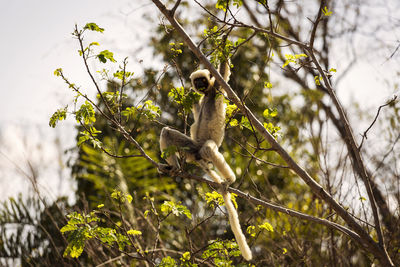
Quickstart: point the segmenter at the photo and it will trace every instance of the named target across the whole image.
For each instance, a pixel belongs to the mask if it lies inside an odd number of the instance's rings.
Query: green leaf
[[[127,118],[125,119],[128,121],[132,118],[133,118],[136,112],[136,108],[134,107],[127,107],[126,109],[121,112],[121,115]]]
[[[60,229],[61,234],[62,233],[63,233],[76,230],[78,227],[76,225],[72,224],[68,224],[64,226]]]
[[[205,199],[207,203],[210,207],[214,208],[214,204],[218,204],[220,206],[224,205],[224,201],[222,195],[219,193],[215,191],[210,192],[212,193],[208,192],[205,195]]]
[[[188,252],[183,253],[181,259],[181,261],[189,261],[191,256],[190,257],[190,252],[186,251]]]
[[[323,9],[322,7],[322,11],[325,16],[331,16],[333,12],[329,11],[327,7],[325,6]]]
[[[278,114],[278,112],[276,108],[272,109],[268,108],[266,109],[265,109],[263,113],[263,117],[266,119],[270,119],[277,116]]]
[[[99,27],[96,23],[87,23],[84,27],[85,31],[86,29],[89,30],[93,31],[102,32],[100,33],[104,32],[104,29]]]
[[[264,229],[270,232],[274,232],[272,225],[267,222],[264,223],[260,225],[259,226],[260,229]]]
[[[334,68],[332,68],[328,70],[330,71],[328,72],[336,72],[338,71]]]
[[[57,76],[61,76],[62,74],[62,69],[61,68],[57,68],[54,72],[54,75]]]
[[[128,78],[132,76],[133,76],[134,73],[133,72],[129,72],[121,70],[119,70],[114,73],[113,74],[114,77],[120,80],[126,80],[126,78]]]
[[[66,107],[58,109],[51,117],[49,121],[49,126],[53,128],[55,128],[56,125],[58,121],[60,121],[66,119],[67,113],[67,107],[69,106],[66,106]]]
[[[72,246],[72,248],[70,250],[70,256],[73,258],[77,258],[82,254],[84,246],[83,245],[81,246]]]
[[[85,104],[81,105],[81,106],[75,115],[78,122],[81,122],[86,125],[94,123],[96,121],[94,108],[93,108],[92,104],[87,101],[85,101]]]
[[[178,266],[175,260],[169,256],[168,256],[164,258],[163,258],[158,266],[159,267],[174,267]]]
[[[242,116],[240,124],[241,129],[246,128],[251,131],[253,131],[253,129],[247,117],[246,116]]]
[[[255,226],[249,225],[251,226],[248,226],[246,231],[250,236],[255,237],[256,235],[256,230]]]
[[[321,85],[320,81],[322,80],[321,76],[315,76],[314,79],[316,85]]]
[[[161,212],[167,215],[171,213],[176,216],[183,215],[185,215],[187,218],[192,219],[192,216],[190,212],[187,207],[180,204],[181,203],[176,203],[172,201],[164,201],[164,202],[161,206]]]
[[[155,106],[151,100],[146,100],[143,105],[139,105],[137,108],[137,110],[147,117],[148,119],[153,120],[161,115],[161,109],[157,106]]]
[[[142,235],[142,232],[137,230],[135,230],[131,229],[127,231],[127,234],[135,236],[140,235]]]
[[[225,0],[218,0],[215,6],[216,8],[224,11],[225,12],[228,5],[229,1]]]
[[[125,194],[125,197],[129,204],[130,203],[131,203],[133,199],[133,197],[129,194]]]
[[[98,58],[100,62],[105,63],[107,62],[107,59],[111,61],[112,62],[116,62],[116,61],[113,57],[113,53],[107,50],[104,50],[100,52],[96,57]]]
[[[272,89],[270,88],[274,87],[272,85],[272,83],[268,82],[264,82],[264,88]]]
[[[114,189],[114,190],[111,194],[111,198],[115,199],[119,202],[121,203],[125,203],[127,200],[129,204],[130,203],[131,203],[133,198],[132,197],[130,194],[124,193],[118,190]]]

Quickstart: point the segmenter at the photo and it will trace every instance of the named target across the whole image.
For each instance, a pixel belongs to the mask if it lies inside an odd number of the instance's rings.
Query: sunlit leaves
[[[174,259],[169,256],[163,258],[158,266],[159,267],[174,267],[178,266],[178,265]]]
[[[87,23],[84,27],[85,30],[88,29],[86,30],[101,32],[101,33],[104,32],[104,28],[99,27],[96,23]]]
[[[263,123],[264,128],[266,128],[271,135],[276,138],[277,137],[279,132],[282,129],[278,126],[275,126],[273,123],[269,122],[265,123]]]
[[[218,240],[212,240],[214,241],[210,241],[210,243],[207,247],[207,248],[203,253],[201,257],[204,259],[214,258],[214,266],[231,266],[232,262],[229,257],[237,257],[241,255],[241,253],[236,242],[234,241],[228,240],[224,241]]]
[[[217,26],[212,27],[214,28],[206,29],[204,31],[204,36],[212,48],[209,50],[205,49],[204,52],[210,53],[210,60],[212,64],[218,65],[223,62],[230,58],[231,58],[233,50],[235,46],[233,42],[228,39],[225,39],[219,30]],[[245,41],[243,39],[239,39],[236,43],[236,46]],[[233,66],[231,63],[231,69]]]
[[[182,42],[178,43],[170,42],[169,45],[171,47],[170,50],[173,54],[174,58],[175,57],[179,55],[182,54],[183,50],[182,49],[183,44]]]
[[[331,16],[333,12],[329,11],[326,5],[323,9],[322,7],[322,11],[324,15],[325,16]]]
[[[229,1],[225,0],[218,0],[216,4],[215,3],[215,7],[218,9],[222,9],[220,10],[226,11],[226,9],[228,5]]]
[[[276,108],[274,109],[268,108],[263,111],[263,117],[268,121],[263,123],[264,128],[266,128],[270,134],[276,138],[281,128],[278,126],[275,125],[270,121],[278,115],[278,112]]]
[[[59,120],[60,121],[66,119],[67,113],[67,105],[66,107],[58,109],[51,117],[49,122],[49,126],[53,128],[55,127]]]
[[[268,108],[266,109],[265,109],[263,113],[263,117],[266,119],[270,119],[275,117],[279,114],[278,113],[277,109],[272,109]]]
[[[181,203],[176,203],[172,201],[164,201],[164,202],[161,206],[161,212],[165,215],[173,214],[173,215],[177,216],[181,215],[185,215],[188,219],[192,219],[192,215],[191,213],[186,206],[179,204]]]
[[[316,85],[320,86],[321,84],[321,80],[322,80],[321,76],[318,76],[318,75],[314,77],[314,81]]]
[[[205,195],[205,199],[207,203],[210,207],[214,208],[215,203],[216,204],[220,206],[221,206],[225,205],[223,197],[221,194],[215,191],[211,191],[213,192],[207,192]],[[231,193],[230,196],[231,200],[235,207],[235,208],[239,207],[237,205],[236,199],[237,195],[233,193]]]
[[[190,91],[186,93],[183,87],[175,87],[177,88],[172,88],[168,94],[168,97],[172,98],[175,102],[183,108],[186,113],[190,112],[191,109],[195,103],[199,102],[201,96],[202,95],[194,91]]]
[[[227,0],[218,0],[215,6],[216,8],[224,11],[225,12],[228,6],[231,1]],[[243,2],[242,0],[233,0],[233,4],[236,8],[240,8],[238,7],[242,6]]]
[[[93,147],[96,148],[102,148],[102,142],[96,138],[99,133],[101,133],[102,132],[98,130],[93,126],[92,126],[88,128],[88,130],[81,131],[79,137],[77,145],[79,146],[83,143],[89,140]]]
[[[92,104],[87,101],[86,100],[84,105],[83,103],[80,108],[77,110],[75,114],[76,118],[77,121],[87,125],[94,123],[96,121],[94,108],[93,108]]]
[[[190,252],[186,251],[188,252],[183,253],[181,259],[182,262],[189,261],[190,259]]]
[[[210,207],[214,208],[215,203],[216,204],[220,206],[221,206],[225,203],[224,202],[222,195],[215,191],[211,191],[213,192],[207,192],[205,195],[205,199],[207,203]]]
[[[100,219],[97,215],[98,211],[93,211],[88,214],[83,213],[73,212],[68,215],[68,222],[59,231],[64,234],[68,233],[68,245],[64,252],[64,257],[69,256],[73,258],[77,258],[82,254],[87,240],[94,239],[98,240],[102,243],[110,247],[116,246],[119,250],[123,251],[128,246],[132,245],[127,235],[134,236],[142,236],[142,231],[131,229],[125,232],[121,231],[121,223],[116,222],[116,228],[104,227],[98,225]],[[117,190],[116,190],[111,194],[111,198],[119,200],[118,201],[120,205],[126,201],[131,202],[133,197],[128,194],[125,194]],[[105,204],[100,204],[97,208],[102,208]]]
[[[282,68],[284,68],[291,63],[297,64],[301,64],[300,63],[301,58],[306,58],[307,56],[308,55],[301,53],[303,54],[294,54],[296,55],[286,54],[285,56],[286,60],[282,66]]]
[[[131,229],[127,231],[127,234],[130,235],[135,236],[142,235],[142,232],[138,230],[135,230]]]
[[[155,119],[161,115],[161,109],[157,106],[152,103],[154,102],[150,100],[146,100],[143,105],[139,105],[136,107],[128,107],[124,110],[120,114],[125,117],[127,121],[128,121],[141,115],[143,115],[150,120],[154,120]]]
[[[113,56],[113,53],[107,50],[104,50],[102,51],[96,56],[99,60],[100,62],[104,63],[108,62],[106,61],[108,60],[112,62],[116,62],[116,61]]]
[[[271,224],[267,222],[262,223],[264,224],[259,225],[259,228],[262,229],[263,229],[270,232],[274,232],[274,230]]]
[[[234,127],[239,125],[239,122],[233,117],[235,116],[237,111],[238,111],[238,107],[234,104],[228,104],[226,107],[226,112],[225,123],[229,123],[230,126]]]
[[[152,101],[150,100],[146,100],[143,105],[139,105],[137,109],[144,115],[149,119],[152,120],[161,115],[161,111],[159,107],[154,105]]]
[[[131,203],[133,199],[131,195],[126,193],[124,193],[118,190],[114,190],[111,194],[111,198],[117,200],[119,204],[120,202],[121,204],[126,202]]]
[[[115,72],[114,71],[113,76],[116,78],[122,81],[122,80],[126,80],[132,76],[133,76],[134,73],[132,72],[130,72],[122,70],[119,70]]]
[[[251,225],[247,227],[246,231],[251,237],[255,237],[257,233],[256,231],[256,227],[252,225]]]
[[[57,76],[61,76],[62,74],[62,69],[61,68],[57,68],[54,72],[54,75]]]
[[[270,88],[274,87],[271,85],[273,84],[267,81],[265,82],[264,83],[264,88],[272,89]]]

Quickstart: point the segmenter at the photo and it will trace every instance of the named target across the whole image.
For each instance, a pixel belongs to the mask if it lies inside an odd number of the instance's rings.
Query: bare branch
[[[366,129],[362,135],[362,139],[360,144],[358,148],[358,150],[361,150],[364,140],[365,139],[367,139],[367,133],[373,126],[376,122],[379,116],[381,109],[394,103],[397,99],[397,95],[395,95],[392,99],[387,102],[387,103],[380,106],[379,107],[376,115],[373,121],[370,126]]]

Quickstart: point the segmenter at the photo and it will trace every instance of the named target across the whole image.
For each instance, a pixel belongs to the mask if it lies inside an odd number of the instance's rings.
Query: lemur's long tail
[[[231,228],[237,242],[240,250],[245,260],[250,261],[252,258],[252,253],[248,245],[245,237],[242,231],[239,220],[238,214],[231,200],[231,196],[229,192],[225,191],[222,194],[228,213],[228,216]],[[207,164],[201,160],[199,162],[201,167],[205,170],[208,175],[217,183],[222,184],[223,180],[216,172],[208,168]]]
[[[238,214],[231,200],[231,196],[229,192],[225,191],[222,195],[224,199],[225,205],[227,209],[228,213],[229,220],[231,227],[231,228],[243,257],[249,262],[252,258],[252,253],[248,245],[245,237],[240,226],[238,215]]]

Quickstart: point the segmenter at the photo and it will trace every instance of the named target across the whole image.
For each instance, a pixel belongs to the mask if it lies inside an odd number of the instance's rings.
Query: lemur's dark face
[[[208,79],[205,77],[200,77],[193,80],[193,84],[196,90],[201,91],[199,92],[204,92],[208,89],[209,85]]]

